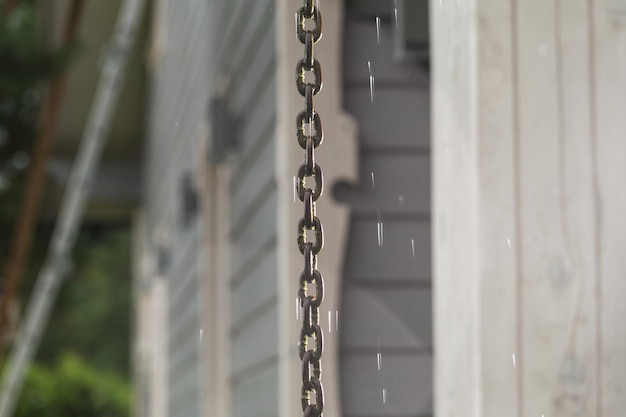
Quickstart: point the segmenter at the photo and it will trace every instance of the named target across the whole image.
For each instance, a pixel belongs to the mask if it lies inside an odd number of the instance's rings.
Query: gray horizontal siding
[[[276,67],[274,9],[272,0],[234,0],[228,7],[233,12],[221,14],[222,19],[234,22],[226,24],[234,30],[223,31],[222,42],[224,53],[222,61],[231,78],[232,91],[231,104],[238,118],[238,146],[232,157],[231,208],[232,276],[231,281],[232,303],[232,320],[231,325],[232,357],[233,411],[235,417],[259,416],[270,417],[278,415],[277,332],[277,261],[276,250],[277,206],[275,173]]]
[[[419,68],[395,63],[392,58],[391,22],[385,19],[381,25],[381,43],[377,44],[375,19],[361,19],[348,10],[344,27],[344,106],[358,122],[360,155],[360,181],[356,184],[336,183],[333,190],[336,199],[351,207],[351,218],[342,289],[340,336],[340,379],[343,413],[344,417],[424,417],[432,415],[432,318],[430,208],[429,84],[427,74]],[[375,80],[374,103],[370,97],[368,60]],[[378,355],[383,359],[379,370]]]

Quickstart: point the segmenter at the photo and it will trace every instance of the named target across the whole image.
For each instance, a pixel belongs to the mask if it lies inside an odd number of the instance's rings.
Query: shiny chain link
[[[321,358],[323,350],[323,336],[319,321],[320,317],[319,309],[324,293],[323,277],[317,269],[317,256],[323,246],[323,232],[322,225],[316,214],[316,202],[323,193],[323,178],[320,166],[315,163],[315,150],[323,141],[322,123],[318,113],[314,109],[313,97],[322,89],[321,67],[314,55],[314,46],[322,37],[322,24],[321,15],[314,0],[304,0],[304,5],[298,10],[296,30],[298,39],[304,46],[304,57],[298,61],[296,68],[296,82],[297,90],[305,98],[305,110],[301,111],[296,118],[297,139],[299,144],[305,151],[304,163],[300,165],[297,174],[297,195],[304,204],[304,215],[298,223],[297,245],[304,258],[304,269],[299,278],[300,285],[298,295],[300,305],[303,310],[303,323],[300,336],[299,355],[302,362],[302,383],[301,400],[304,417],[322,417],[324,405],[323,387],[321,381]],[[315,295],[308,295],[307,291],[309,284],[315,287]],[[311,176],[314,183],[314,188],[308,188],[306,182]],[[314,241],[307,241],[307,232],[314,232]],[[310,341],[314,348],[309,348]]]

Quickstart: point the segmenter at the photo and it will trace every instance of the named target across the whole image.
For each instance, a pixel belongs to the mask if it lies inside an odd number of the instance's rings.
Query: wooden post
[[[626,239],[626,195],[623,191],[623,180],[626,176],[626,93],[626,22],[601,0],[475,0],[467,1],[431,0],[433,36],[433,101],[435,343],[435,414],[449,416],[558,416],[605,417],[621,415],[626,405],[626,331],[621,323],[626,314],[626,279],[626,257],[622,254]]]
[[[21,206],[13,234],[10,254],[8,258],[4,276],[4,296],[0,298],[0,337],[6,337],[8,330],[8,309],[19,287],[30,247],[31,241],[37,218],[45,179],[45,166],[57,133],[58,122],[66,84],[66,74],[62,73],[51,83],[47,98],[42,110],[43,114],[43,119],[33,151]],[[67,46],[75,40],[82,8],[83,0],[73,0],[69,9],[63,36],[63,45]],[[0,353],[6,345],[0,343]],[[13,3],[8,1],[4,6],[9,7]]]

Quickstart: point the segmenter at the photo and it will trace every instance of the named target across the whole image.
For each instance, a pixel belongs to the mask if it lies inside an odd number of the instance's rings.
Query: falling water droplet
[[[386,404],[387,400],[387,392],[386,388],[383,388],[382,391],[382,396],[383,404]]]
[[[380,219],[377,223],[377,230],[378,246],[381,247],[383,246],[383,223]]]
[[[376,19],[377,38],[377,43],[380,44],[380,17],[377,16]]]
[[[415,244],[414,239],[411,239],[411,245],[412,255],[414,259],[415,257]]]
[[[335,310],[335,331],[338,332],[338,326],[339,328],[338,324],[339,322],[338,315],[338,310]]]
[[[398,15],[397,0],[394,0],[394,17],[396,28],[398,24]]]
[[[299,297],[296,297],[295,301],[296,315],[296,320],[299,321],[300,317],[300,312],[301,308],[300,306]]]
[[[378,371],[380,371],[382,366],[382,356],[381,352],[378,352],[377,355],[377,367]]]
[[[370,90],[370,97],[372,104],[374,101],[374,91],[375,85],[374,78],[371,67],[371,61],[368,61],[369,82]]]
[[[439,0],[439,3],[441,9],[442,7],[442,0]]]
[[[203,328],[199,329],[199,342],[202,343],[203,335],[203,329],[201,329]]]
[[[332,312],[330,309],[328,312],[328,325],[329,333],[333,332],[332,331]]]
[[[513,367],[516,368],[516,361],[515,354],[512,354]]]
[[[510,249],[512,248],[511,243],[511,239],[509,238],[507,238],[507,244],[509,249]]]
[[[371,178],[372,188],[375,189],[375,180],[374,173],[375,172],[371,171]]]
[[[298,14],[297,11],[294,15],[295,19],[294,20],[296,33],[298,30],[298,24],[299,26],[298,18]]]

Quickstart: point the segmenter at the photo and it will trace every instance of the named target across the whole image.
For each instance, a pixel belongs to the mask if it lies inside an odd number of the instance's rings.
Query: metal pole
[[[23,384],[24,371],[31,361],[49,318],[50,312],[56,298],[70,250],[75,243],[76,235],[84,210],[94,174],[99,162],[103,145],[108,135],[113,110],[121,88],[124,68],[128,60],[136,35],[145,0],[125,0],[119,13],[110,48],[102,68],[102,73],[81,142],[77,157],[72,170],[60,211],[51,239],[52,246],[42,269],[39,274],[31,299],[11,350],[0,388],[0,417],[8,417],[12,414]]]

